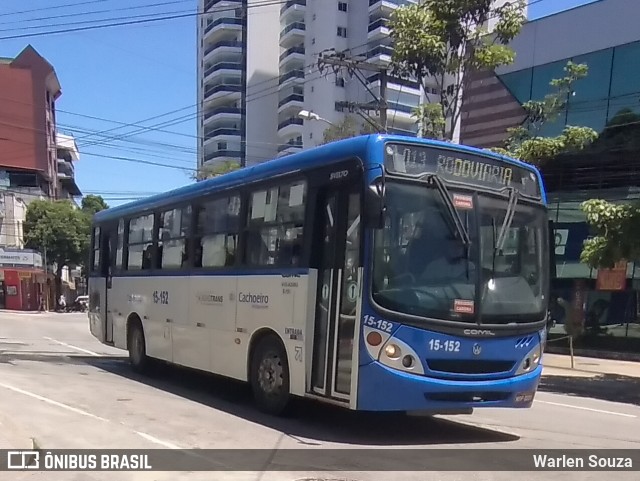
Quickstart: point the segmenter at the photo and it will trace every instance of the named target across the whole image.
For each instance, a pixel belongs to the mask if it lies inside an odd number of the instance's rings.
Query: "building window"
[[[335,102],[335,103],[334,107],[336,111],[341,112],[345,111],[344,110],[344,107],[341,102]]]
[[[160,226],[158,240],[158,251],[159,267],[162,269],[176,269],[187,266],[188,260],[188,256],[187,239],[189,234],[191,219],[191,206],[182,208],[178,208],[168,211],[162,213],[160,217]]]
[[[346,27],[339,27],[341,26],[337,27],[337,36],[345,38],[347,38],[347,31]]]
[[[128,248],[127,270],[152,269],[153,232],[154,220],[154,213],[131,219],[129,223]]]
[[[217,146],[218,148],[218,150],[227,150],[227,142],[223,141],[224,142],[218,142]]]
[[[312,21],[315,21],[316,20],[316,16],[315,12],[312,16]]]
[[[347,12],[348,10],[347,3],[345,2],[338,2],[338,10],[342,12]]]
[[[311,43],[313,45],[315,45],[315,41],[316,42],[315,38],[312,38]]]
[[[208,202],[198,207],[195,246],[194,267],[218,267],[233,266],[235,262],[241,223],[240,221],[241,203],[241,196],[234,196]]]
[[[340,87],[344,87],[345,85],[345,81],[343,77],[336,77],[335,84],[336,86]]]
[[[270,265],[287,266],[299,266],[302,258],[303,233],[306,199],[306,183],[302,181],[286,185],[267,189],[254,192],[251,197],[251,203],[249,211],[247,249],[246,256],[248,264],[264,266]]]

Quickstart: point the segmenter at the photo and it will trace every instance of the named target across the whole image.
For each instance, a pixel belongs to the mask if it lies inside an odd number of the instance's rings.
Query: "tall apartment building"
[[[321,142],[328,123],[320,121],[304,121],[298,115],[302,109],[312,111],[330,123],[340,123],[348,113],[338,105],[344,101],[371,103],[380,91],[380,74],[364,71],[366,85],[343,72],[320,72],[317,66],[318,55],[327,49],[349,50],[352,54],[363,58],[372,65],[387,66],[391,60],[392,48],[388,23],[391,13],[400,5],[412,3],[416,0],[290,0],[281,4],[265,6],[264,1],[248,0],[200,0],[201,17],[198,26],[198,45],[199,165],[231,160],[248,165],[317,145]],[[412,114],[413,108],[438,93],[435,81],[425,93],[418,83],[388,76],[386,99],[388,103],[387,124],[391,132],[416,135],[417,126]],[[497,5],[507,0],[497,0]]]

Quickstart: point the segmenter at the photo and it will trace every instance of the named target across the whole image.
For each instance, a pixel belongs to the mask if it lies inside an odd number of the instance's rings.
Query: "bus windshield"
[[[467,245],[452,226],[446,204],[437,189],[421,182],[388,180],[386,190],[385,228],[376,231],[374,244],[373,299],[379,306],[399,313],[433,319],[492,324],[539,321],[544,318],[546,307],[545,291],[548,282],[546,264],[546,214],[543,207],[522,202],[513,202],[505,195],[474,194],[461,189],[448,189],[470,241]]]

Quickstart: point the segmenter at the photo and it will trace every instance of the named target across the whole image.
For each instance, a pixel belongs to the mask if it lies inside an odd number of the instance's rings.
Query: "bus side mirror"
[[[364,207],[364,218],[365,226],[374,229],[382,229],[384,226],[384,215],[385,211],[384,198],[384,186],[382,179],[378,179],[365,190]]]

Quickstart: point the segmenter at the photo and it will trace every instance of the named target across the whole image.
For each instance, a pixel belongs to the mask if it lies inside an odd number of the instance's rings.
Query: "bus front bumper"
[[[417,375],[391,369],[377,362],[359,367],[357,410],[370,411],[427,411],[433,414],[486,407],[525,408],[531,407],[538,385],[542,370],[541,365],[529,373],[504,379],[477,381],[446,380]]]

